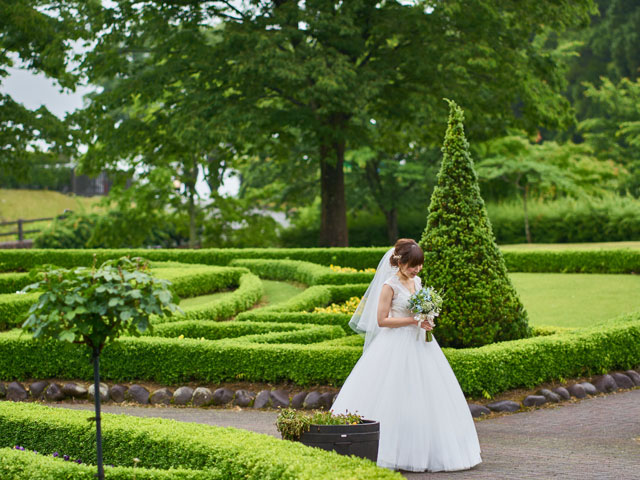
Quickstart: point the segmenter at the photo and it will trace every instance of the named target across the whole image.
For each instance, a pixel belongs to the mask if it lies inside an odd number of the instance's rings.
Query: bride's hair
[[[409,267],[414,267],[418,265],[422,265],[424,262],[424,254],[422,250],[415,240],[411,239],[403,238],[396,242],[393,254],[390,258],[390,262],[392,266],[397,267],[401,264],[406,265]]]

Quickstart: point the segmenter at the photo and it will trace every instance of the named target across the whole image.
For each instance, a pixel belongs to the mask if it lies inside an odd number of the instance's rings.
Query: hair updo
[[[410,268],[424,264],[424,252],[415,240],[403,238],[396,242],[394,251],[390,259],[390,264],[394,267],[399,267],[400,264],[406,265]]]

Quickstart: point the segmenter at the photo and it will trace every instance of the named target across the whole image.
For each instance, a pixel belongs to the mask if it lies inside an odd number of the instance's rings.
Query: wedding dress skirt
[[[344,384],[332,408],[334,413],[357,413],[365,418],[380,421],[380,439],[377,462],[379,466],[410,471],[451,471],[468,469],[481,462],[479,442],[471,414],[458,382],[447,360],[434,337],[432,342],[424,342],[424,331],[414,325],[396,328],[382,328],[357,363]],[[408,295],[395,284],[393,289],[400,291],[401,298]]]

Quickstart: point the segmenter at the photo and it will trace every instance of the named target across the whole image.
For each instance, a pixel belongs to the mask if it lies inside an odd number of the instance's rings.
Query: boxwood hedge
[[[103,378],[116,381],[131,380],[147,380],[170,384],[192,380],[213,382],[241,380],[274,382],[291,381],[300,385],[313,384],[342,384],[361,355],[361,347],[339,342],[300,344],[293,343],[277,344],[246,342],[238,340],[203,341],[185,338],[181,340],[154,337],[126,338],[106,347],[101,358]],[[495,394],[508,389],[533,386],[556,379],[600,373],[611,370],[634,368],[640,365],[640,311],[594,327],[467,349],[443,349],[465,393],[474,396]],[[57,342],[36,342],[16,331],[0,333],[0,378],[22,380],[32,378],[91,378],[91,366],[85,351],[76,346]],[[331,335],[341,338],[337,329]],[[343,340],[349,344],[355,340]],[[305,335],[301,329],[300,339]]]
[[[193,250],[167,249],[149,250],[140,249],[100,250],[49,250],[39,249],[17,250],[0,250],[0,271],[24,271],[43,264],[53,264],[64,267],[80,265],[92,265],[94,253],[98,262],[126,255],[139,256],[156,261],[173,261],[211,265],[227,265],[235,259],[279,259],[300,260],[327,266],[331,264],[359,269],[375,268],[388,247],[360,247],[358,248],[291,248],[207,249]],[[627,249],[605,249],[592,251],[570,250],[563,251],[540,251],[530,252],[505,250],[503,253],[508,270],[514,272],[571,272],[594,273],[623,273],[640,272],[640,251]]]
[[[310,262],[295,260],[249,259],[236,259],[229,263],[233,266],[245,267],[262,278],[285,281],[296,281],[307,285],[338,284],[369,283],[373,279],[374,273],[356,272],[337,272],[326,266]]]
[[[119,466],[113,469],[106,467],[106,474],[114,473],[120,477],[108,475],[107,478],[134,478],[123,476],[126,471],[132,472],[134,458],[141,459],[134,473],[137,478],[170,478],[156,471],[174,469],[177,479],[208,478],[272,480],[281,479],[403,479],[400,474],[378,467],[371,461],[306,447],[299,443],[281,440],[269,436],[232,428],[226,428],[154,418],[141,418],[104,414],[102,419],[104,462]],[[93,412],[46,407],[35,404],[0,402],[0,447],[11,447],[17,445],[46,454],[58,451],[90,463],[95,462],[95,430],[92,423],[87,421]],[[25,452],[8,452],[3,448],[1,455],[0,471],[20,472],[20,465],[40,465],[52,474],[47,479],[84,478],[68,475],[77,472],[86,472],[88,468],[29,455]],[[17,478],[39,478],[18,473],[11,473]],[[203,474],[196,477],[189,475],[186,469]],[[27,470],[26,474],[35,473]]]

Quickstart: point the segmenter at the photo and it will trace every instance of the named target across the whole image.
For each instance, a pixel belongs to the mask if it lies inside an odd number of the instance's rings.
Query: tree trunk
[[[99,349],[95,346],[93,349],[94,384],[94,396],[95,412],[97,451],[97,478],[100,480],[104,480],[103,458],[102,451],[101,424],[101,406],[99,364]]]
[[[189,248],[195,248],[198,242],[196,228],[196,210],[195,197],[197,196],[196,187],[198,172],[197,162],[195,162],[188,172],[188,177],[185,182],[185,187],[187,192],[188,202],[187,206],[189,217]]]
[[[529,221],[528,216],[527,201],[529,186],[525,184],[523,192],[523,203],[524,217],[525,235],[527,243],[532,243],[532,240],[530,232]]]
[[[190,191],[188,198],[189,227],[189,248],[195,248],[197,244],[196,223],[195,193],[196,192]]]
[[[398,238],[399,234],[398,229],[398,225],[397,210],[394,206],[393,208],[384,211],[386,219],[387,233],[389,245],[394,245]]]
[[[320,146],[321,196],[321,228],[319,242],[320,246],[348,246],[348,236],[344,182],[344,174],[343,170],[345,146],[344,142],[334,144],[333,149],[326,145]],[[335,153],[335,162],[330,161],[329,154],[332,149]]]

